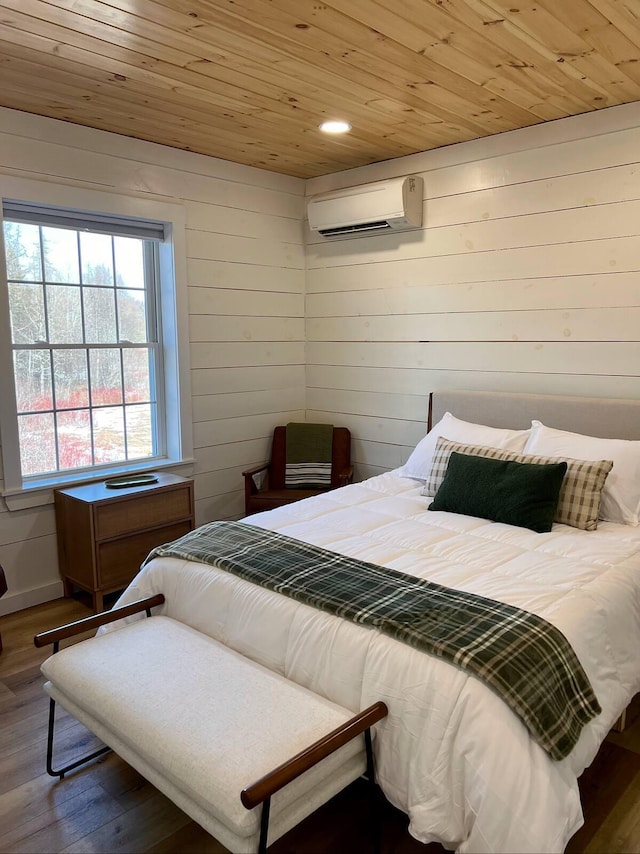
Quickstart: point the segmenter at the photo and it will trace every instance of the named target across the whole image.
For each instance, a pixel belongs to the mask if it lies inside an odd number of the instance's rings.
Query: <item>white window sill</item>
[[[95,471],[91,471],[75,474],[67,472],[59,477],[48,478],[44,481],[35,481],[21,488],[3,490],[2,495],[9,511],[20,510],[51,504],[54,500],[54,490],[93,481],[103,480],[108,477],[127,474],[140,473],[162,469],[175,469],[177,473],[186,476],[191,475],[194,462],[193,458],[179,460],[163,460],[128,466],[120,466],[101,470],[99,474]]]

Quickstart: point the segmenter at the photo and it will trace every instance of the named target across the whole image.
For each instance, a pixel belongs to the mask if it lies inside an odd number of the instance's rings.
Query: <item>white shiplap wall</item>
[[[241,470],[266,458],[273,425],[304,417],[305,401],[304,352],[304,256],[302,226],[304,181],[15,111],[0,109],[0,174],[183,203],[186,211],[191,375],[195,455],[196,515],[198,523],[220,518],[240,516],[244,507]],[[0,561],[8,575],[9,592],[0,602],[0,614],[61,594],[57,568],[53,505],[9,512],[0,499]]]
[[[354,434],[354,460],[359,478],[401,464],[424,431],[428,392],[444,388],[471,388],[640,398],[640,105],[634,104],[307,181],[307,195],[399,175],[422,174],[425,183],[424,228],[419,231],[330,241],[307,234],[307,418],[346,424]]]
[[[350,425],[358,478],[401,464],[424,431],[428,391],[447,387],[640,397],[640,105],[634,104],[307,181],[306,195],[398,175],[421,174],[425,179],[425,228],[419,232],[329,242],[307,237],[306,272],[302,232],[303,181],[0,108],[0,173],[182,202],[186,211],[197,522],[239,515],[242,510],[241,469],[265,458],[272,425],[305,415],[309,419]],[[12,596],[0,600],[0,613],[58,595],[53,506],[9,512],[0,500],[0,562],[7,568]]]

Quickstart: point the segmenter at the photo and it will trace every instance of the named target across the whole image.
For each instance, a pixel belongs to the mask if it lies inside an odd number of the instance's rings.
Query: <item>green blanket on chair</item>
[[[290,422],[286,428],[286,456],[285,487],[290,488],[328,488],[331,484],[333,425]]]

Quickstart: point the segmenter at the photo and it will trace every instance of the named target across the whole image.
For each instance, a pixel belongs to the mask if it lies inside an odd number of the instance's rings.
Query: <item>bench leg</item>
[[[366,771],[370,796],[371,820],[371,826],[373,849],[374,854],[380,854],[380,824],[376,800],[377,796],[375,777],[375,772],[372,747],[371,731],[369,727],[364,731],[366,755]]]
[[[370,796],[372,841],[374,854],[380,854],[380,826],[377,807],[377,796],[371,734],[371,730],[368,728],[364,730],[366,757],[366,772]],[[268,830],[271,798],[267,797],[263,802],[262,807],[258,854],[265,854],[268,842]]]
[[[50,776],[59,777],[61,780],[67,772],[100,756],[110,751],[111,747],[105,746],[61,768],[57,769],[53,769],[53,749],[55,722],[55,700],[50,697],[47,745],[47,772]]]
[[[89,617],[46,632],[35,635],[34,642],[38,648],[52,642],[54,655],[58,653],[61,640],[72,636],[82,631],[88,631],[112,621],[144,610],[149,619],[151,615],[151,607],[164,602],[164,597],[161,593],[156,596],[145,599],[127,606],[118,608],[109,613],[99,614],[95,617]],[[48,725],[46,766],[48,775],[62,779],[67,772],[96,758],[110,751],[110,747],[106,746],[83,757],[59,769],[53,769],[53,748],[55,725],[55,700],[50,698]]]
[[[270,806],[271,797],[267,797],[264,801],[262,805],[261,821],[259,843],[258,850],[258,854],[265,854],[267,846]]]

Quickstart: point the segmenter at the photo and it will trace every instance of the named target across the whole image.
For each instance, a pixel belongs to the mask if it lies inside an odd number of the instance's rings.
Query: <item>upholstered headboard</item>
[[[428,428],[437,423],[446,411],[464,420],[501,428],[524,429],[530,427],[531,419],[537,419],[550,427],[605,438],[616,438],[640,440],[640,400],[574,397],[568,396],[476,391],[438,391],[431,394]]]

